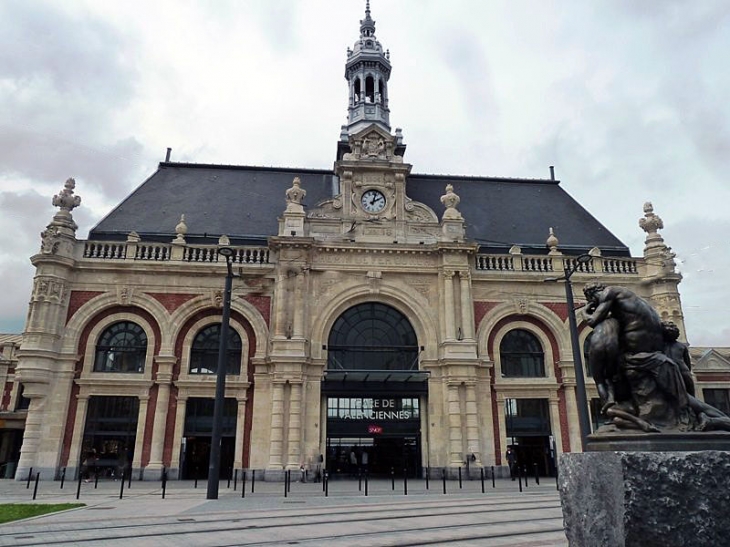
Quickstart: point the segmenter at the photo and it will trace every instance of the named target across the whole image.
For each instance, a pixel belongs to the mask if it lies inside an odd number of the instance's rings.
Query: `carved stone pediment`
[[[399,163],[403,162],[402,156],[395,155],[394,151],[396,146],[395,137],[386,132],[377,126],[373,125],[356,134],[349,136],[349,141],[351,152],[344,155],[342,160],[349,161],[355,161],[382,160]]]
[[[694,372],[730,372],[730,349],[725,348],[725,354],[713,348],[692,348],[690,351]]]

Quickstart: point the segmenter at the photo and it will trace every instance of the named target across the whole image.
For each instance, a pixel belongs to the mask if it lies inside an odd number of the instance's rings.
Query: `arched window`
[[[94,366],[94,372],[101,372],[144,373],[147,349],[147,337],[145,331],[137,324],[127,321],[121,321],[113,324],[102,333],[97,344]]]
[[[374,78],[370,75],[365,78],[365,94],[367,103],[374,103],[375,85]]]
[[[506,334],[500,343],[500,354],[502,375],[506,377],[544,377],[545,373],[543,349],[537,337],[525,329],[514,329]]]
[[[220,324],[214,324],[203,329],[195,336],[191,350],[190,363],[190,374],[216,374],[217,370],[220,335]],[[235,330],[229,327],[226,373],[230,375],[240,375],[242,348],[241,338]]]
[[[328,369],[363,370],[418,370],[418,344],[416,334],[408,319],[397,310],[384,304],[371,302],[355,306],[347,310],[335,321],[328,340]]]

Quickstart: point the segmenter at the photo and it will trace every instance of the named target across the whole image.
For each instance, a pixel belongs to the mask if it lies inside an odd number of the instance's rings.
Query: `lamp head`
[[[576,258],[576,261],[580,264],[586,264],[586,263],[591,261],[592,257],[588,254],[582,254]]]
[[[226,259],[234,255],[234,251],[232,248],[228,247],[220,247],[216,250],[218,254],[224,256]]]

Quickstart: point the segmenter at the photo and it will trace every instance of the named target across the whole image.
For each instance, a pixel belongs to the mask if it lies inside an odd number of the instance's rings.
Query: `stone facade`
[[[643,258],[589,240],[563,251],[560,230],[542,224],[540,205],[513,222],[540,222],[540,242],[507,241],[505,250],[497,251],[467,234],[483,221],[474,211],[479,204],[459,193],[487,183],[452,176],[426,200],[409,197],[412,166],[405,162],[402,132],[390,133],[386,87],[390,71],[389,55],[374,38],[374,23],[367,11],[356,50],[348,55],[349,117],[338,144],[338,157],[332,173],[285,170],[203,166],[165,162],[158,172],[157,189],[176,176],[175,190],[148,215],[135,215],[133,206],[121,206],[107,218],[114,230],[97,227],[86,241],[77,238],[71,211],[80,204],[71,178],[53,202],[60,209],[42,235],[40,251],[32,257],[36,273],[14,381],[21,382],[30,401],[16,479],[23,479],[31,467],[47,479],[80,467],[93,440],[89,432],[104,403],[126,405],[134,415],[114,455],[140,477],[156,479],[164,466],[173,476],[192,477],[191,458],[200,456],[204,406],[214,398],[215,375],[202,373],[193,363],[194,348],[202,331],[220,323],[226,262],[216,251],[221,245],[234,249],[231,327],[241,339],[240,367],[226,378],[226,398],[233,401],[227,466],[263,470],[274,478],[284,470],[324,465],[341,470],[330,442],[363,442],[375,452],[383,424],[369,423],[367,434],[330,436],[336,394],[331,389],[335,372],[350,397],[370,404],[391,391],[409,400],[408,416],[419,409],[409,433],[389,436],[401,451],[414,455],[408,464],[419,472],[429,468],[503,466],[507,444],[524,446],[524,461],[542,465],[546,474],[554,467],[555,454],[580,450],[575,374],[563,284],[544,282],[572,268],[576,296],[584,283],[599,278],[608,284],[627,286],[684,329],[674,258],[658,232],[662,224],[648,203],[641,225],[648,235]],[[417,340],[412,368],[361,373],[357,384],[334,364],[330,338],[337,321],[349,310],[374,302],[407,321]],[[216,231],[217,213],[201,215],[202,200],[190,203],[163,227],[151,229],[148,224],[182,202],[179,187],[189,177],[185,193],[198,191],[205,168],[212,186],[218,178],[246,176],[250,185],[259,177],[287,176],[290,186],[276,193],[267,185],[266,203],[275,204],[269,219],[273,233]],[[100,368],[100,343],[106,332],[120,324],[132,324],[144,335],[145,349],[135,370]],[[545,366],[525,376],[506,373],[501,348],[515,330],[535,343],[531,358]],[[499,181],[508,192],[521,183],[543,199],[557,181]],[[371,77],[383,80],[370,123],[364,123],[358,112],[368,113]],[[724,376],[712,368],[697,384],[730,381],[730,368],[724,355]],[[306,205],[304,197],[314,195],[317,180],[333,183],[329,196]],[[230,221],[262,213],[245,209],[223,216]],[[411,377],[426,387],[411,392]],[[588,264],[575,261],[581,253],[592,256]],[[592,382],[588,382],[589,398],[598,398]],[[581,323],[580,344],[590,333]],[[425,175],[418,184],[433,187]]]

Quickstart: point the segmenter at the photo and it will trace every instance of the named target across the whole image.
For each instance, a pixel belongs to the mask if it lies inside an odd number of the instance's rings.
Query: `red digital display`
[[[381,434],[382,432],[382,427],[377,425],[369,425],[368,428],[368,433],[371,434]]]

